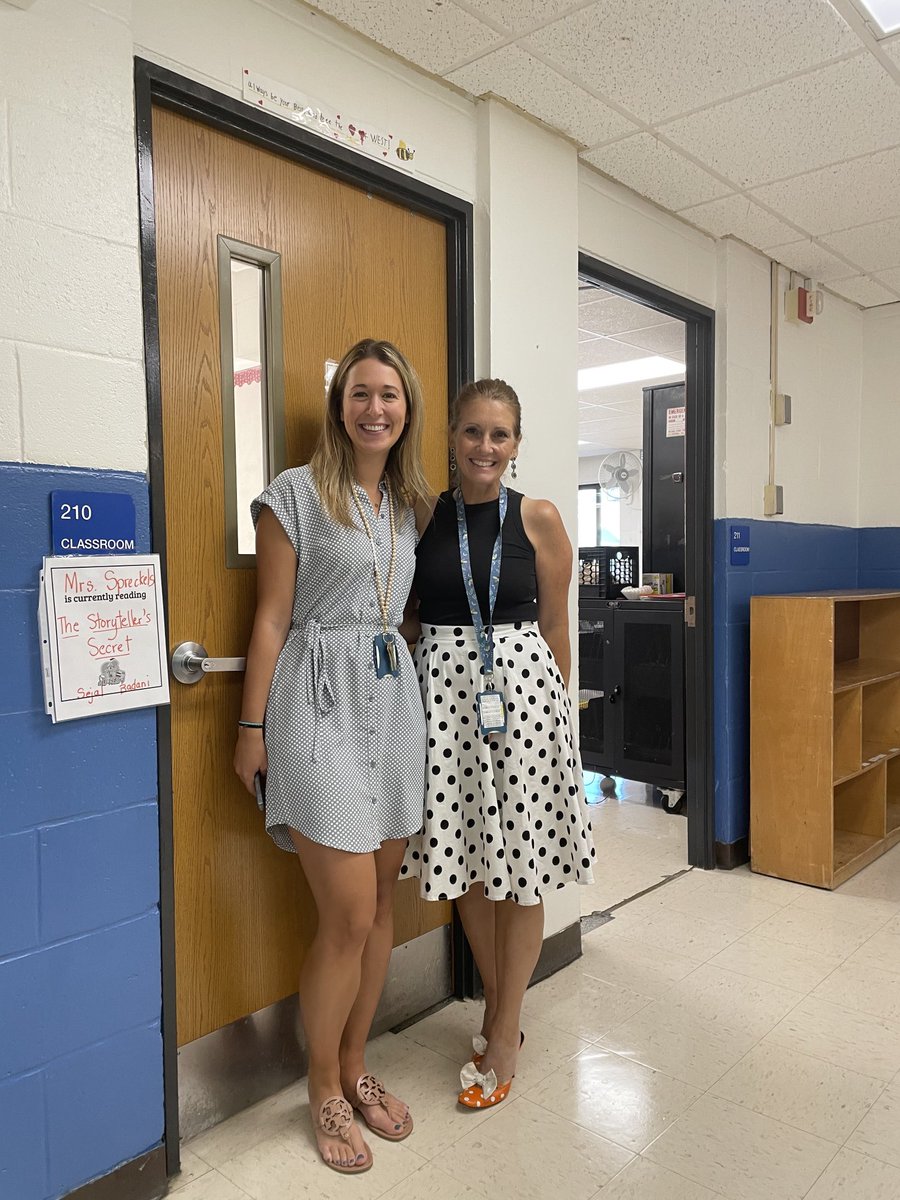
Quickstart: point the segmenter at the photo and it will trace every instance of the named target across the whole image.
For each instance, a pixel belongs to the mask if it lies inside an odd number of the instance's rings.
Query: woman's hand
[[[267,754],[262,730],[254,729],[240,728],[233,761],[235,771],[250,794],[255,796],[255,775],[259,774],[265,776],[267,769]]]

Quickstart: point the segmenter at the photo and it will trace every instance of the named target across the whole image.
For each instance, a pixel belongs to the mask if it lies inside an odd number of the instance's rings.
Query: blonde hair
[[[517,440],[521,439],[521,406],[517,395],[513,388],[502,379],[480,379],[464,385],[451,403],[449,413],[449,426],[451,431],[455,431],[461,419],[461,411],[465,404],[474,399],[481,398],[498,401],[506,405],[512,411],[514,431]]]
[[[399,439],[390,449],[385,468],[385,474],[395,495],[405,504],[413,508],[419,499],[430,494],[421,463],[421,446],[424,417],[424,406],[421,385],[414,369],[402,353],[391,342],[367,338],[359,341],[345,353],[333,375],[327,391],[325,419],[309,465],[324,507],[330,517],[341,524],[351,526],[350,506],[355,468],[354,448],[341,419],[344,392],[348,375],[354,365],[366,359],[373,359],[395,369],[400,378],[405,396],[407,421]]]

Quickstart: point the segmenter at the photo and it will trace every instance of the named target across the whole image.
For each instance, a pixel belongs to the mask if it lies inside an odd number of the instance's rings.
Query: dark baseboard
[[[85,1184],[69,1194],[67,1200],[156,1200],[166,1194],[167,1184],[165,1147],[161,1145],[150,1151],[122,1164],[110,1173]]]
[[[727,843],[715,842],[715,848],[716,868],[726,870],[731,870],[750,861],[749,846],[749,840],[746,836],[733,843]]]
[[[531,984],[541,981],[578,959],[582,953],[580,920],[544,940],[540,956],[531,980]]]

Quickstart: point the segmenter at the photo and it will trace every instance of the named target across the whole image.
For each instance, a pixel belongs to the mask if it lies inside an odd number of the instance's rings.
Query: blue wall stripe
[[[900,588],[900,528],[852,528],[733,518],[716,520],[714,532],[714,566],[715,840],[728,845],[748,836],[750,796],[749,763],[749,613],[751,595],[782,594],[864,587]],[[730,526],[735,524],[750,526],[750,552],[744,565],[730,565]]]
[[[0,905],[0,1200],[52,1200],[156,1145],[162,1136],[161,980],[158,901],[159,867],[155,710],[149,709],[55,724],[44,714],[37,637],[37,587],[42,557],[51,552],[50,493],[54,489],[127,492],[135,502],[138,550],[150,549],[149,495],[143,475],[0,463],[0,622],[4,668],[0,678],[0,874],[17,903]]]

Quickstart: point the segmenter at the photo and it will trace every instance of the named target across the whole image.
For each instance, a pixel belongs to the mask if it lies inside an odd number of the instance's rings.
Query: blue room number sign
[[[134,498],[126,493],[112,492],[92,492],[55,490],[51,492],[51,522],[53,553],[61,556],[135,553],[136,520]]]

